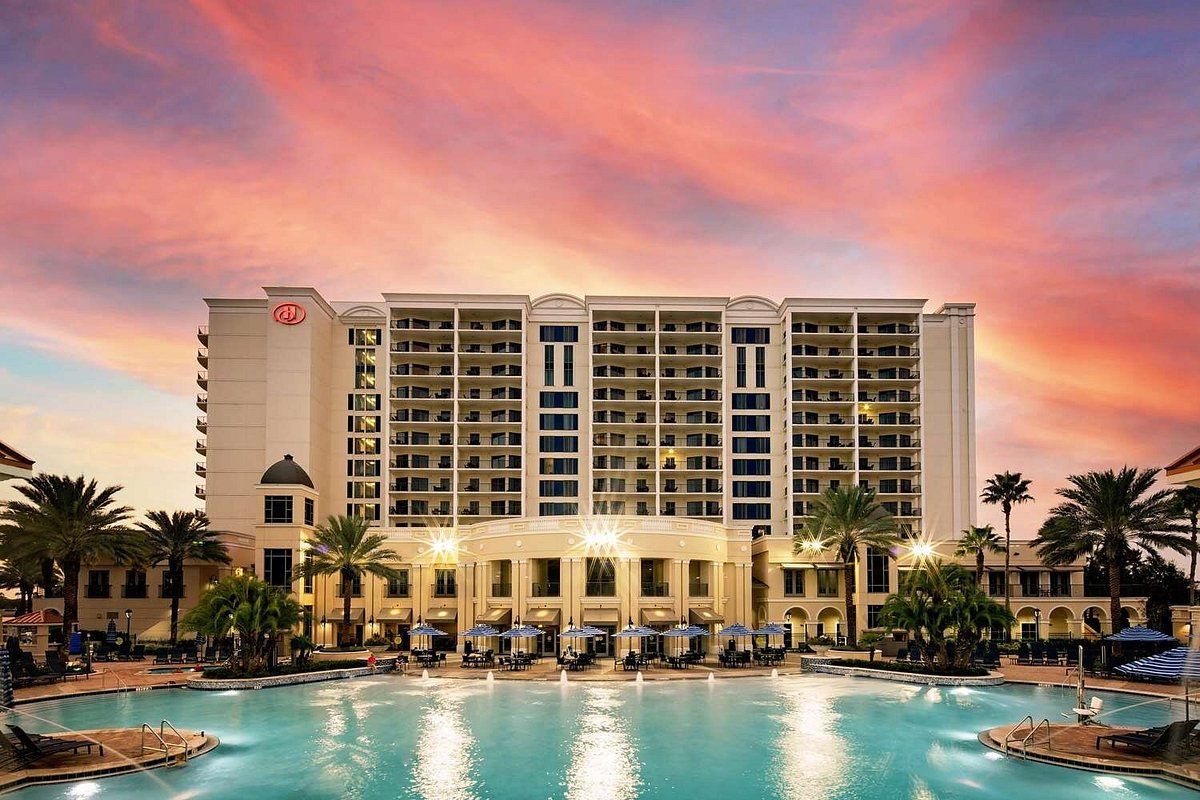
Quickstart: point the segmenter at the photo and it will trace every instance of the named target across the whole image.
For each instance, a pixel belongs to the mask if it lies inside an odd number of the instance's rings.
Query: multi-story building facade
[[[331,514],[363,514],[377,526],[401,560],[401,581],[366,580],[352,587],[352,636],[400,638],[420,619],[448,633],[441,646],[453,646],[456,633],[482,621],[501,626],[519,620],[545,629],[544,646],[554,647],[554,633],[572,622],[617,629],[630,622],[649,625],[787,622],[793,639],[844,634],[844,589],[840,566],[830,552],[795,552],[793,534],[802,533],[813,501],[830,486],[869,485],[905,531],[905,547],[860,553],[855,599],[861,627],[873,627],[886,594],[895,590],[914,550],[952,557],[958,532],[974,522],[976,502],[972,304],[949,304],[930,314],[922,300],[724,298],[386,294],[377,302],[329,303],[311,288],[270,287],[260,299],[209,299],[209,324],[200,330],[198,474],[207,481],[196,489],[214,526],[238,546],[239,561],[271,583],[289,587],[312,612],[313,635],[320,644],[336,642],[343,604],[337,581],[291,579],[315,526]],[[1105,602],[1090,600],[1080,566],[1048,571],[1030,554],[1015,553],[1011,592],[1020,634],[1048,636],[1102,631]],[[988,575],[989,592],[1004,595],[1004,573]]]

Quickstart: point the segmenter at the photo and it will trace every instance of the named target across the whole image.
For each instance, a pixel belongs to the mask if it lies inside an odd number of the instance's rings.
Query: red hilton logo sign
[[[287,302],[276,306],[272,314],[274,320],[280,324],[289,325],[299,324],[305,319],[306,313],[304,308],[298,304]]]

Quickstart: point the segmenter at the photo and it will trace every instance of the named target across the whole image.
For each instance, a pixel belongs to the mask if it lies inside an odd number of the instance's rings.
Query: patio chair
[[[1117,744],[1121,744],[1131,749],[1148,754],[1155,754],[1161,752],[1176,752],[1186,745],[1188,739],[1200,721],[1191,720],[1173,722],[1166,726],[1156,727],[1134,732],[1096,736],[1095,748],[1100,749],[1101,741],[1109,741],[1114,750]]]
[[[65,680],[70,677],[86,677],[88,671],[82,668],[75,669],[69,668],[57,651],[45,651],[46,671]]]
[[[1056,665],[1060,663],[1060,654],[1058,648],[1052,645],[1048,645],[1044,652],[1044,659],[1046,664]]]
[[[1021,642],[1018,647],[1017,658],[1017,665],[1032,665],[1031,651],[1029,646],[1026,642]]]

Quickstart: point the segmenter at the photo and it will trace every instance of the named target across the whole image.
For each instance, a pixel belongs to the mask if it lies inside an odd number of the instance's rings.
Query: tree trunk
[[[70,636],[78,620],[78,584],[81,565],[78,558],[72,557],[61,561],[63,576],[63,633],[62,640],[59,645],[59,652],[65,657]]]
[[[1005,528],[1005,558],[1004,581],[1004,602],[1006,611],[1011,613],[1010,559],[1011,549],[1011,532],[1010,521],[1011,509],[1007,507],[1004,508]]]
[[[168,563],[168,570],[170,575],[171,587],[170,610],[170,642],[172,647],[177,646],[178,634],[178,624],[180,597],[183,581],[183,570],[182,563],[173,563]]]
[[[855,560],[853,557],[844,563],[845,605],[847,628],[847,645],[854,645],[857,640],[857,628],[856,609],[854,598],[856,587]]]
[[[1112,634],[1118,633],[1124,628],[1121,612],[1121,565],[1115,557],[1110,556],[1108,560],[1108,574],[1110,605],[1111,629]]]
[[[339,646],[345,648],[349,647],[350,643],[350,632],[352,575],[347,572],[343,572],[342,578],[343,600],[343,623],[341,633],[339,637]]]
[[[1192,550],[1190,558],[1189,585],[1189,589],[1190,605],[1196,605],[1196,591],[1195,586],[1197,559],[1198,523],[1200,520],[1197,516],[1193,515],[1191,519],[1191,540]]]
[[[45,597],[50,597],[55,581],[55,563],[53,558],[48,557],[40,559],[40,565],[42,586]]]
[[[976,555],[976,562],[977,582],[982,590],[984,587],[984,579],[985,555],[981,546]]]

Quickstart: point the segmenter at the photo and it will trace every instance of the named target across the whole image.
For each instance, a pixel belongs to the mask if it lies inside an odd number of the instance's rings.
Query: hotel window
[[[348,394],[348,410],[357,411],[378,411],[380,406],[380,394]]]
[[[377,455],[379,452],[379,441],[377,438],[355,437],[348,441],[350,453],[358,455]]]
[[[868,547],[866,552],[867,592],[874,592],[881,593],[890,591],[889,570],[889,557],[887,551],[872,547]]]
[[[1038,637],[1038,626],[1036,622],[1030,623],[1021,623],[1020,628],[1020,636],[1022,640],[1036,640]]]
[[[410,591],[409,574],[407,570],[398,570],[398,577],[394,578],[388,579],[386,586],[386,593],[388,597],[395,598],[405,598],[410,596]]]
[[[770,407],[770,395],[767,393],[737,393],[733,394],[732,407],[735,410],[768,410]]]
[[[757,347],[755,350],[755,388],[765,388],[765,373],[766,351],[765,347]]]
[[[563,352],[563,386],[573,386],[574,362],[573,354],[575,348],[571,345],[564,345]]]
[[[747,356],[745,347],[738,347],[736,350],[736,386],[744,389],[747,385]]]
[[[540,406],[543,408],[578,408],[578,392],[556,392],[544,391],[540,393]]]
[[[544,360],[545,364],[544,369],[544,382],[546,386],[554,386],[554,346],[547,344],[544,348],[545,356]]]
[[[770,439],[767,437],[735,437],[733,441],[733,453],[759,454],[770,453]]]
[[[769,328],[764,328],[760,327],[754,328],[735,327],[731,329],[732,341],[735,344],[751,344],[762,345],[769,344]]]
[[[1020,583],[1023,597],[1035,597],[1040,596],[1040,571],[1027,571],[1020,573]]]
[[[818,597],[834,597],[838,596],[838,574],[839,570],[835,568],[819,568],[816,570],[817,578],[817,593]]]
[[[380,497],[380,484],[377,482],[350,482],[348,485],[348,497],[356,499],[376,499]]]
[[[540,474],[547,475],[575,475],[579,473],[578,464],[578,459],[560,458],[545,458],[540,460]]]
[[[279,496],[269,495],[264,498],[264,523],[273,524],[291,524],[293,520],[293,497],[289,496]]]
[[[882,605],[867,605],[866,627],[869,629],[880,627],[880,618],[883,607]]]
[[[574,497],[578,495],[578,481],[574,480],[541,480],[539,483],[539,492],[541,496],[548,497]]]
[[[734,481],[734,497],[770,497],[771,493],[771,485],[769,481]]]
[[[605,557],[586,557],[585,562],[585,596],[615,597],[616,591],[615,583],[616,567],[613,559]]]
[[[310,571],[312,568],[313,556],[311,552],[306,552],[304,558],[304,562],[306,569],[306,573],[303,579],[303,591],[307,593],[312,593],[314,586],[314,577]]]
[[[176,585],[173,581],[170,570],[163,570],[161,574],[160,597],[168,599],[174,597],[184,598],[186,586],[182,583]]]
[[[348,419],[348,430],[352,432],[365,433],[377,433],[380,428],[381,421],[379,416],[350,416]]]
[[[111,591],[109,570],[89,570],[85,592],[85,596],[89,598],[109,598]]]
[[[1070,576],[1070,572],[1055,571],[1050,572],[1050,592],[1052,597],[1067,597],[1071,595]]]
[[[540,341],[544,343],[546,342],[561,343],[574,343],[578,341],[578,326],[570,326],[541,325],[539,331]]]
[[[456,596],[456,569],[435,569],[435,576],[434,593],[435,597],[452,597]]]
[[[988,594],[995,597],[1003,596],[1005,584],[1005,573],[993,571],[987,573],[988,581]]]
[[[380,461],[353,460],[347,460],[347,474],[353,477],[378,477],[380,474]]]
[[[134,569],[130,569],[125,571],[125,582],[122,588],[122,596],[126,598],[143,599],[147,597],[147,574],[144,570]]]
[[[548,414],[544,413],[540,415],[540,426],[542,430],[578,430],[578,414]]]
[[[757,520],[770,519],[771,515],[771,507],[769,503],[733,503],[733,519],[738,520]]]
[[[264,581],[269,585],[279,587],[290,587],[292,580],[292,574],[293,554],[291,549],[283,548],[264,548]]]
[[[362,597],[363,595],[361,575],[355,575],[350,582],[350,597]],[[339,576],[336,581],[336,585],[335,594],[337,598],[345,598],[344,584],[342,578]]]
[[[551,516],[574,516],[578,514],[578,502],[544,502],[539,504],[539,515],[544,517]]]
[[[355,389],[375,389],[376,354],[374,349],[356,349],[355,356],[355,368],[356,376]]]
[[[733,461],[733,474],[736,476],[769,476],[771,473],[770,459],[737,459]]]
[[[380,508],[379,504],[373,504],[351,503],[346,506],[348,516],[354,516],[363,518],[372,521],[378,521],[380,517]]]
[[[381,340],[381,329],[363,329],[351,328],[349,331],[349,344],[352,345],[373,347],[378,346]]]
[[[304,524],[308,526],[313,526],[315,519],[315,506],[313,498],[304,498]]]
[[[801,569],[793,569],[785,568],[782,570],[784,581],[784,592],[785,596],[804,596],[804,571]]]
[[[770,419],[769,415],[734,415],[732,419],[732,430],[736,432],[765,432],[770,430]]]
[[[578,437],[572,436],[542,436],[538,438],[541,451],[546,452],[578,452]]]

